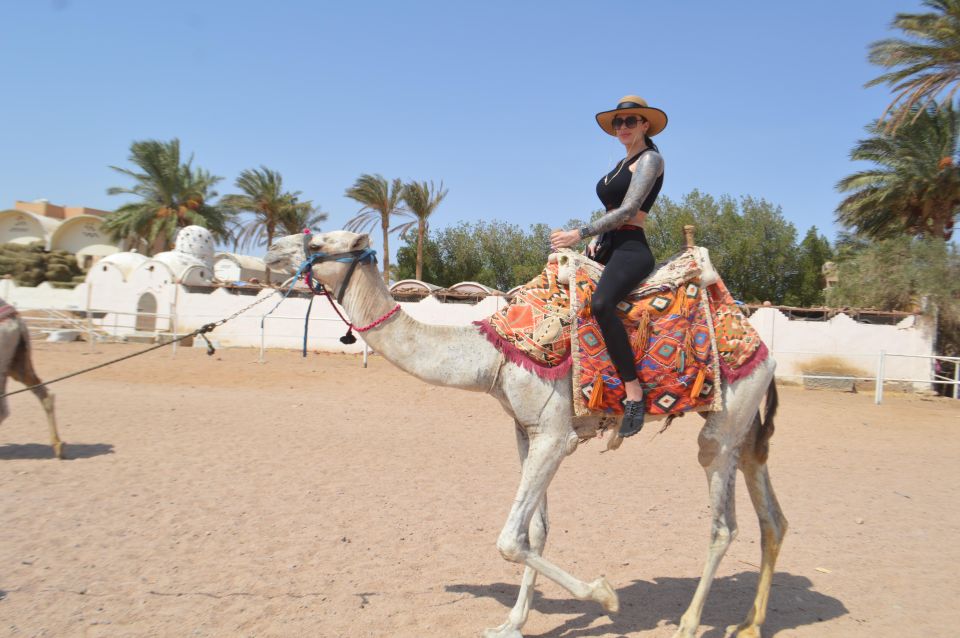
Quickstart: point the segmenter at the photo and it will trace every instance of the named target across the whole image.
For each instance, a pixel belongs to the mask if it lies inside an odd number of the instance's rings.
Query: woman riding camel
[[[639,432],[643,425],[645,408],[643,390],[637,376],[633,353],[623,322],[616,316],[616,306],[653,271],[655,263],[644,232],[645,219],[662,187],[664,162],[651,138],[663,130],[667,123],[667,116],[662,110],[647,106],[646,100],[629,94],[621,99],[615,109],[598,113],[595,118],[602,129],[625,146],[625,158],[597,183],[596,191],[607,213],[577,230],[553,232],[551,236],[551,247],[555,250],[572,246],[585,238],[601,235],[591,243],[587,253],[606,265],[591,299],[591,310],[600,328],[611,360],[625,388],[624,414],[620,432],[625,438]]]

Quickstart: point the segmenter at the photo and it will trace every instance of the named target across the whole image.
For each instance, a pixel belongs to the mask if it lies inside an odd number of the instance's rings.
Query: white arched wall
[[[122,270],[115,264],[104,262],[96,265],[87,272],[87,283],[97,288],[118,290],[126,284],[125,278]]]
[[[173,271],[166,263],[152,259],[148,259],[136,268],[129,276],[128,282],[134,290],[141,290],[154,289],[158,290],[175,282],[176,277]]]
[[[211,285],[211,281],[213,274],[212,269],[206,266],[189,266],[180,275],[179,283],[196,286]]]
[[[32,213],[13,209],[0,211],[0,244],[9,243],[27,245],[36,242],[42,242],[46,245],[49,224],[42,222],[40,217]]]
[[[92,215],[79,215],[63,222],[55,229],[50,238],[48,246],[48,250],[64,250],[77,256],[78,263],[83,265],[86,257],[98,258],[119,252],[119,248],[112,243],[109,237],[103,229],[103,219]]]
[[[242,280],[243,276],[242,269],[239,263],[233,258],[225,256],[217,256],[214,267],[214,274],[217,279],[229,282]]]

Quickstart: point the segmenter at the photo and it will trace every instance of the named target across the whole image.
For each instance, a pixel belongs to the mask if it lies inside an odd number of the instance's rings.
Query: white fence
[[[960,399],[960,358],[956,357],[891,354],[881,350],[878,359],[875,386],[875,403],[879,405],[883,401],[884,383],[927,383],[927,380],[914,379],[892,378],[884,375],[888,357],[903,357],[924,359],[933,362],[934,368],[933,378],[939,385],[952,385],[952,399]],[[953,362],[953,379],[936,373],[936,361]]]
[[[48,287],[20,288],[5,280],[0,282],[0,296],[22,309],[55,308],[89,318],[89,332],[117,337],[181,335],[242,310],[257,300],[264,300],[207,336],[219,347],[253,347],[264,353],[270,348],[297,349],[302,348],[304,321],[310,297],[298,291],[289,297],[260,326],[265,314],[280,300],[273,289],[194,288],[171,284],[136,288],[123,281],[94,290],[92,284],[83,284],[72,290],[56,290]],[[849,370],[838,374],[839,378],[884,383],[910,383],[918,390],[930,389],[935,382],[957,386],[956,379],[936,379],[933,347],[936,328],[931,318],[912,314],[895,325],[862,324],[841,313],[826,321],[792,320],[775,308],[759,308],[750,319],[777,361],[778,378],[810,378],[823,375],[805,368],[815,356],[839,359]],[[443,325],[463,325],[487,317],[504,306],[507,300],[499,296],[488,296],[475,303],[444,303],[434,297],[400,303],[404,311],[420,322]],[[316,300],[311,311],[307,349],[317,351],[361,353],[365,350],[362,339],[349,346],[338,341],[347,329],[325,300]],[[943,361],[954,361],[948,357],[938,357]]]

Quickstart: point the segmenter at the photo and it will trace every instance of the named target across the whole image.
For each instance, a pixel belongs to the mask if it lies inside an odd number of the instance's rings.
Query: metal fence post
[[[260,350],[258,363],[265,363],[265,324],[266,316],[264,316],[260,323]]]
[[[178,325],[177,316],[178,312],[177,308],[178,304],[179,288],[179,284],[175,284],[174,291],[174,298],[172,311],[172,315],[169,320],[170,326],[167,326],[173,331],[172,358],[176,358],[178,344],[177,337]]]
[[[368,361],[368,346],[366,342],[364,340],[363,353],[363,367],[367,369]]]
[[[90,352],[95,351],[94,338],[95,340],[91,310],[92,283],[87,283],[86,308],[86,321],[88,333],[88,339],[90,343]]]
[[[879,406],[882,402],[883,394],[884,364],[885,354],[885,350],[880,350],[878,360],[876,377],[875,400],[875,404]]]
[[[953,361],[954,365],[954,375],[953,379],[954,383],[953,388],[953,397],[956,401],[960,396],[960,359],[958,359]]]

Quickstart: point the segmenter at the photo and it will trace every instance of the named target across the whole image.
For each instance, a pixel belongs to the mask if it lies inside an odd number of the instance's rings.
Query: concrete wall
[[[54,289],[46,283],[34,288],[16,286],[12,280],[0,280],[0,297],[22,309],[58,308],[84,310],[89,302],[91,310],[107,312],[99,322],[103,329],[129,335],[135,331],[137,307],[146,292],[155,295],[158,315],[176,314],[176,331],[181,334],[235,313],[261,298],[272,297],[215,330],[211,338],[224,347],[259,347],[261,343],[260,321],[282,299],[270,290],[191,287],[166,283],[170,272],[137,270],[127,283],[117,268],[99,271],[98,279],[71,290]],[[920,316],[909,317],[894,326],[857,323],[843,313],[825,322],[791,320],[774,308],[761,308],[750,319],[778,362],[778,376],[800,375],[803,363],[818,356],[834,356],[868,376],[875,374],[880,350],[890,355],[933,355],[935,328],[931,320]],[[420,322],[459,326],[487,317],[505,305],[505,298],[492,296],[475,303],[442,303],[432,296],[416,302],[401,302],[402,309]],[[296,293],[285,300],[265,321],[264,345],[269,348],[300,348],[303,336],[304,320],[310,300],[303,294]],[[310,315],[308,349],[335,352],[361,352],[362,340],[350,346],[338,342],[347,329],[324,298],[316,298]],[[889,356],[885,363],[886,378],[931,379],[931,360],[920,358]],[[172,331],[173,321],[162,316],[155,323],[158,331]]]
[[[886,353],[884,378],[931,379],[933,361],[925,358],[898,355],[934,355],[936,328],[932,319],[919,315],[907,317],[895,325],[879,325],[859,323],[845,314],[839,314],[827,321],[812,321],[792,320],[775,308],[760,308],[749,319],[775,356],[778,365],[777,376],[800,376],[805,363],[824,356],[836,357],[846,365],[861,372],[857,376],[872,377],[876,373],[880,350]]]

